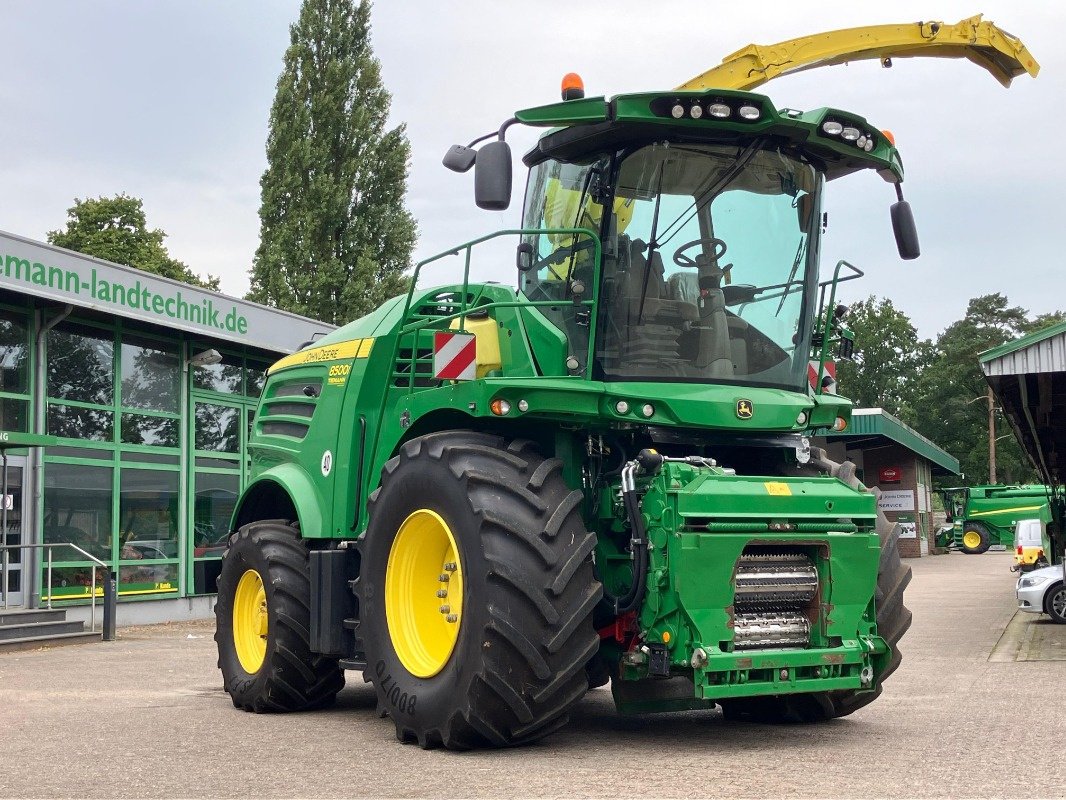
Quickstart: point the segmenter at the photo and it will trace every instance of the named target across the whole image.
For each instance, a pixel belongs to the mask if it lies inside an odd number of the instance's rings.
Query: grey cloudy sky
[[[556,101],[561,74],[573,70],[583,74],[590,95],[669,88],[697,74],[748,42],[768,43],[819,31],[859,25],[938,19],[952,23],[978,12],[1022,38],[1043,67],[1039,79],[1019,78],[1008,92],[967,61],[897,60],[889,71],[867,62],[782,78],[762,88],[778,107],[811,108],[829,105],[853,111],[894,132],[907,168],[906,194],[916,213],[924,254],[917,262],[898,261],[887,215],[894,191],[873,173],[851,176],[831,185],[826,205],[831,222],[823,246],[823,273],[842,257],[863,266],[868,277],[847,287],[852,300],[870,293],[891,297],[929,337],[963,314],[968,297],[998,291],[1035,314],[1061,309],[1062,213],[1056,211],[1066,180],[1062,154],[1066,52],[1056,42],[1066,7],[1054,2],[895,2],[890,4],[765,2],[758,4],[631,0],[582,4],[560,0],[466,0],[452,3],[378,0],[373,13],[374,43],[393,102],[393,121],[406,123],[413,150],[408,202],[420,225],[419,258],[520,220],[520,182],[510,211],[489,213],[473,207],[471,176],[448,173],[439,163],[447,147],[493,129],[516,109]],[[4,66],[0,95],[0,228],[38,239],[62,226],[72,199],[126,192],[144,199],[150,225],[167,230],[170,251],[197,271],[221,275],[224,292],[243,295],[258,236],[259,187],[269,112],[297,0],[3,0]],[[480,278],[512,282],[511,259],[477,266]],[[536,134],[520,130],[509,135],[517,154],[530,145]]]

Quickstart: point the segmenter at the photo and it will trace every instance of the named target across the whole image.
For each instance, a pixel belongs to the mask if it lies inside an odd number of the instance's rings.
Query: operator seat
[[[639,238],[630,242],[629,267],[618,281],[611,315],[616,325],[614,333],[620,344],[613,360],[618,360],[615,369],[653,376],[670,375],[685,375],[688,371],[678,353],[678,338],[687,327],[699,319],[699,312],[694,302],[673,298],[664,276],[664,268],[660,253],[654,252],[650,260],[644,255],[649,246]]]
[[[695,375],[710,378],[724,378],[747,373],[747,360],[746,343],[742,336],[735,339],[730,335],[737,323],[747,329],[747,324],[737,317],[726,315],[725,298],[720,284],[725,271],[703,254],[694,259],[699,268],[695,271],[687,270],[676,273],[669,278],[667,285],[671,296],[682,302],[690,302],[697,305],[699,318],[696,334],[683,337],[680,355],[692,364]],[[701,282],[705,285],[701,292]]]

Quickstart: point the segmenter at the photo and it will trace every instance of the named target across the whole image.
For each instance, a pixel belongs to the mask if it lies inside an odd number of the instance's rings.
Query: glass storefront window
[[[113,336],[109,333],[84,326],[61,323],[48,333],[47,388],[49,397],[106,405],[112,405],[114,400]]]
[[[28,431],[27,411],[28,401],[10,398],[0,398],[0,429],[8,431],[17,431],[24,432]]]
[[[26,324],[24,316],[5,311],[0,311],[0,392],[28,393],[29,353],[30,354]]]
[[[229,526],[237,501],[240,488],[239,476],[235,474],[197,473],[195,477],[194,521],[193,544],[195,557],[220,557],[228,538]]]
[[[155,559],[176,559],[178,555],[178,496],[179,476],[177,472],[123,467],[120,476],[120,524],[121,560]]]
[[[265,384],[267,365],[254,365],[250,362],[246,370],[246,388],[245,393],[250,397],[259,397]]]
[[[108,410],[59,405],[49,402],[47,416],[47,432],[52,435],[68,438],[86,440],[109,441],[113,440],[113,413]]]
[[[229,394],[239,394],[242,390],[242,366],[240,357],[224,354],[222,362],[215,364],[193,367],[193,384],[195,388]]]
[[[178,564],[133,564],[125,563],[119,567],[118,576],[118,596],[124,596],[142,594],[172,593],[176,594],[179,588],[178,579]]]
[[[177,413],[178,409],[179,385],[179,361],[177,353],[161,343],[141,339],[124,334],[120,350],[121,362],[121,405],[126,408],[134,408]]]
[[[93,570],[91,564],[87,563],[83,566],[69,567],[54,567],[52,571],[52,585],[51,599],[56,601],[63,600],[86,600],[92,597],[91,591]],[[107,579],[107,570],[101,567],[96,567],[96,596],[99,601],[103,596],[104,583]],[[42,569],[41,600],[46,602],[49,598],[47,590],[47,572]],[[61,549],[55,552],[55,559],[68,558]]]
[[[43,526],[44,542],[69,542],[104,560],[112,559],[112,467],[51,463],[45,465],[44,513]],[[76,553],[56,551],[56,559],[77,560]],[[91,574],[86,566],[85,574]]]
[[[147,445],[165,447],[178,447],[179,421],[175,418],[158,417],[123,413],[122,418],[121,439],[124,444]]]
[[[194,558],[193,579],[193,590],[195,594],[209,594],[217,591],[216,583],[221,567],[220,560],[227,544],[231,518],[236,506],[240,487],[240,477],[236,474],[196,473],[194,485],[195,494],[193,516],[192,554]]]
[[[195,450],[231,453],[240,453],[240,408],[210,403],[196,402],[195,407]]]

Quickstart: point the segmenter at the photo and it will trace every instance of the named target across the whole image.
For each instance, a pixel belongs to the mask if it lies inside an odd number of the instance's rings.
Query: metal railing
[[[9,608],[9,550],[29,550],[44,549],[47,554],[46,578],[47,597],[46,608],[52,609],[52,597],[53,549],[61,547],[69,547],[96,565],[91,569],[90,592],[90,633],[102,632],[102,639],[109,641],[114,639],[116,603],[115,576],[107,563],[97,558],[75,544],[68,542],[54,543],[0,545],[2,556],[2,567],[0,571],[0,588],[4,610]],[[108,571],[108,576],[105,580],[102,595],[104,602],[101,631],[96,627],[97,567],[101,567]]]

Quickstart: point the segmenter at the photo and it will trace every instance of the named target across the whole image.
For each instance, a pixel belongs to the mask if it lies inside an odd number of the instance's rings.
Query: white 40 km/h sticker
[[[333,462],[333,457],[331,451],[328,450],[323,453],[321,461],[321,471],[323,476],[325,477],[329,475],[331,471]]]

